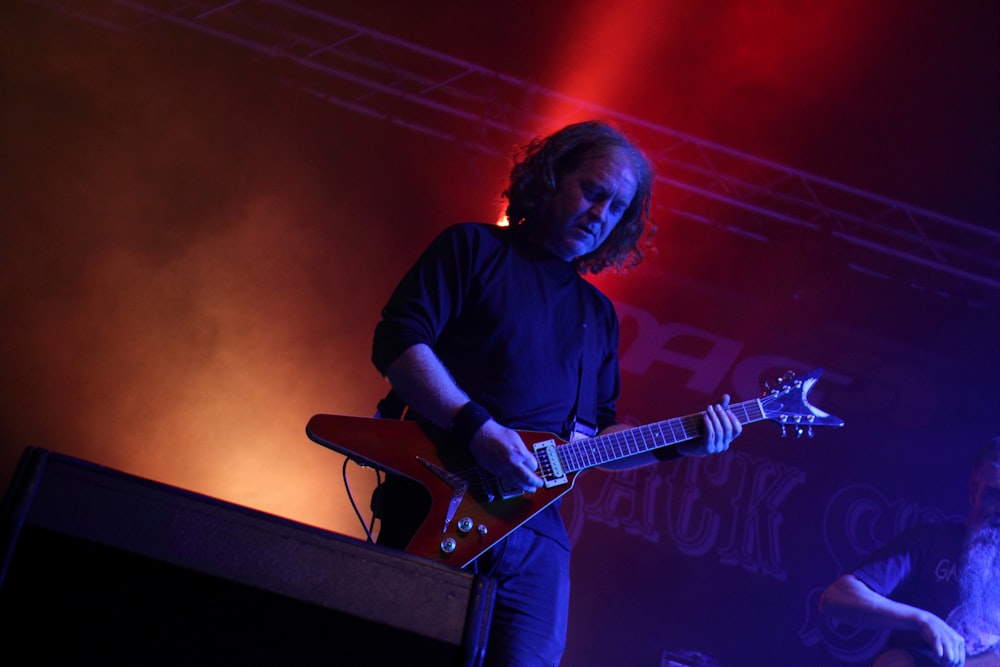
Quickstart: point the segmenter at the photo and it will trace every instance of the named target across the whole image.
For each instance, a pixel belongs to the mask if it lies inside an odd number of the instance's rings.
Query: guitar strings
[[[650,437],[655,444],[657,437],[653,427],[662,429],[663,424],[677,423],[685,438],[675,439],[672,445],[690,438],[689,433],[699,434],[704,413],[698,413],[624,431],[600,435],[580,440],[566,442],[555,446],[564,472],[575,472],[613,459],[596,460],[593,448],[594,442],[612,447],[617,445],[622,456],[649,451],[663,445],[649,446],[645,438]],[[481,467],[476,466],[453,472],[468,485],[468,490],[482,498],[502,493],[502,485],[499,478]],[[769,394],[758,399],[747,401],[732,407],[743,414],[745,424],[753,420],[748,405],[759,405],[764,408],[778,399],[775,395]],[[554,479],[554,467],[551,462],[537,458],[543,479]],[[631,449],[639,445],[628,445],[626,433],[632,433],[634,440],[636,435],[642,433],[642,445],[646,449]],[[584,447],[590,447],[589,452],[585,451]]]

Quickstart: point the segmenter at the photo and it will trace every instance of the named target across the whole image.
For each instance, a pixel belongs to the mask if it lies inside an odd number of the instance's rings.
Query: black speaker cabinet
[[[485,646],[494,594],[492,581],[439,564],[37,448],[26,449],[0,509],[0,632],[4,664],[19,664],[206,665],[480,665]]]

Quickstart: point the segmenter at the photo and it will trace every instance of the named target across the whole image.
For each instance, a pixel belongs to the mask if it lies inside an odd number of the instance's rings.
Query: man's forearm
[[[386,376],[396,392],[406,403],[412,409],[439,427],[447,428],[455,415],[462,406],[470,400],[467,394],[456,384],[447,370],[430,347],[424,344],[418,344],[407,349],[386,368]]]
[[[928,612],[894,601],[877,593],[853,575],[847,574],[839,578],[824,591],[820,603],[820,610],[825,614],[839,618],[859,627],[900,630],[911,630],[917,627],[920,616]]]

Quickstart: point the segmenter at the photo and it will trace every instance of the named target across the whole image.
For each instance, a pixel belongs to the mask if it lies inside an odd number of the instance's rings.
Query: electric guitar
[[[526,445],[534,452],[544,485],[531,494],[505,487],[499,479],[477,465],[467,449],[450,446],[446,435],[411,421],[319,414],[310,419],[305,430],[309,438],[365,466],[409,477],[425,487],[431,498],[429,513],[404,550],[409,553],[438,560],[462,568],[571,489],[580,471],[651,450],[698,438],[703,427],[703,412],[582,439],[564,441],[547,432],[519,431]],[[807,395],[822,373],[820,368],[801,376],[787,375],[778,385],[759,398],[729,405],[742,425],[768,419],[780,423],[783,436],[790,428],[794,435],[812,434],[813,426],[843,426],[844,421],[809,404]]]

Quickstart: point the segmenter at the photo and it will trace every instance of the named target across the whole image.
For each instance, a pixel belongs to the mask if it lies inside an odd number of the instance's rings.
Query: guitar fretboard
[[[657,422],[637,427],[564,443],[556,447],[563,470],[568,473],[593,467],[641,453],[693,439],[702,434],[704,415],[699,413]],[[764,409],[759,398],[731,405],[730,408],[742,425],[765,419]]]

